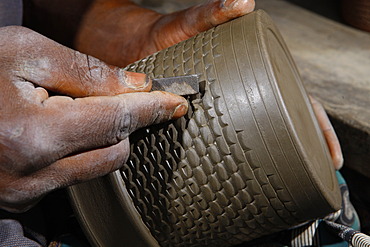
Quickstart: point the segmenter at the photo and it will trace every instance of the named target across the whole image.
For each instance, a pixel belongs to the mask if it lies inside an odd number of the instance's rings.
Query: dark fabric
[[[37,206],[24,213],[11,213],[4,210],[0,210],[0,247],[11,246],[24,246],[23,243],[34,243],[28,246],[47,246],[47,241],[45,236],[46,228],[45,222],[43,214],[43,209]]]
[[[22,0],[0,0],[0,27],[14,25],[22,25],[22,19],[23,7]]]
[[[1,224],[0,229],[1,236],[0,237],[0,247],[19,246],[23,246],[21,244],[27,237],[26,241],[30,241],[39,245],[27,245],[25,246],[62,247],[85,247],[90,246],[79,224],[74,216],[72,207],[69,202],[67,192],[64,188],[53,192],[47,195],[35,206],[26,212],[22,213],[11,213],[0,209],[0,220]],[[7,225],[4,226],[3,222],[10,219],[13,221],[11,226]],[[15,244],[8,245],[8,243],[4,242],[8,237]],[[14,223],[18,227],[14,227],[13,223]],[[10,232],[14,230],[14,234]],[[16,241],[20,241],[19,245]]]
[[[26,237],[25,236],[26,232],[18,221],[10,219],[3,219],[5,220],[0,220],[0,247],[13,247],[11,246],[18,247],[40,247],[41,245],[34,241]]]

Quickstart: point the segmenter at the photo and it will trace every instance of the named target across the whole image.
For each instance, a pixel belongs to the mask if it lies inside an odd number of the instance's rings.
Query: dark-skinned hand
[[[142,74],[125,72],[118,68],[106,64],[96,59],[63,47],[27,29],[13,27],[0,29],[0,70],[1,86],[0,167],[0,207],[12,211],[24,211],[36,203],[43,195],[52,190],[101,176],[119,168],[127,158],[129,153],[127,136],[137,128],[179,117],[187,111],[187,104],[182,98],[163,92],[144,93],[150,90],[151,84]],[[252,11],[254,7],[253,0],[242,0],[208,1],[204,4],[171,14],[163,15],[137,6],[127,0],[96,0],[86,15],[76,43],[78,49],[113,64],[122,66],[179,42],[219,24]],[[317,101],[313,101],[314,109],[327,141],[336,168],[340,168],[343,162],[339,142],[322,106]],[[49,96],[48,91],[67,96]]]
[[[0,28],[0,77],[1,83],[0,170],[0,207],[9,211],[24,211],[31,207],[45,194],[55,189],[99,177],[119,168],[129,156],[128,135],[138,128],[180,117],[187,111],[187,104],[183,98],[163,92],[144,93],[151,89],[151,82],[146,80],[145,75],[127,72],[90,57],[66,48],[24,28]],[[127,0],[96,0],[88,12],[85,23],[81,27],[79,48],[112,64],[122,66],[224,22],[252,11],[255,2],[249,0],[225,1],[210,1],[206,4],[196,6],[189,9],[168,15],[162,15],[139,7]],[[90,24],[90,19],[95,24],[104,19],[100,28]],[[52,92],[62,96],[49,96],[48,92]],[[159,33],[168,33],[166,40]],[[123,28],[122,32],[115,32]]]
[[[182,97],[163,92],[149,92],[152,83],[142,74],[126,72],[116,67],[110,66],[94,58],[64,47],[28,29],[19,27],[0,28],[0,180],[0,207],[9,211],[24,211],[31,207],[46,193],[56,189],[104,175],[119,168],[129,156],[129,142],[127,137],[132,132],[141,127],[177,118],[187,112],[187,102]],[[58,94],[66,96],[50,96],[48,91]]]
[[[203,3],[178,12],[167,14],[161,14],[151,10],[143,8],[128,0],[94,0],[84,17],[77,36],[76,43],[76,49],[84,53],[91,54],[108,63],[119,66],[125,66],[157,51],[161,50],[225,22],[251,12],[254,8],[254,0],[208,0]]]

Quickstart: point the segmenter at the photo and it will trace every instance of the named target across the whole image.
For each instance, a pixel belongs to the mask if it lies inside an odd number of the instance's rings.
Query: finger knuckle
[[[133,127],[135,124],[135,122],[133,118],[132,112],[123,107],[120,108],[124,110],[119,114],[117,115],[114,121],[115,124],[113,126],[114,130],[113,131],[116,141],[120,141],[126,139],[131,131]]]
[[[0,133],[0,144],[1,148],[0,155],[0,159],[1,163],[0,167],[4,170],[15,173],[26,173],[30,172],[38,166],[42,166],[47,160],[43,157],[47,157],[49,146],[44,139],[42,131],[29,127],[29,124],[16,124],[12,126],[10,124],[6,127],[2,126]]]

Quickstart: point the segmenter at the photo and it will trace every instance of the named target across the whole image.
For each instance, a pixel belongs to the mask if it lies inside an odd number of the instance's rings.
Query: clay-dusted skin
[[[167,121],[175,117],[179,117],[186,113],[187,100],[176,95],[164,92],[148,92],[152,86],[145,74],[132,73],[109,65],[97,59],[67,48],[27,28],[19,26],[8,26],[0,29],[0,142],[0,208],[13,212],[26,211],[34,205],[46,194],[58,188],[64,187],[107,174],[120,167],[130,154],[128,135],[144,124],[149,125],[159,121]]]
[[[125,232],[126,227],[132,234],[130,240],[143,246],[231,246],[255,239],[296,225],[308,220],[324,216],[340,208],[340,197],[329,152],[292,59],[278,31],[264,11],[256,12],[217,27],[148,57],[127,67],[129,71],[143,72],[153,77],[164,77],[197,74],[202,90],[201,94],[189,97],[190,109],[188,115],[173,122],[140,130],[131,135],[131,156],[122,169],[109,177],[72,190],[72,194],[87,230],[96,242],[106,247],[126,240],[109,232]],[[100,210],[106,212],[106,217],[97,218]],[[90,203],[104,197],[95,205]],[[106,196],[112,189],[114,195]],[[104,221],[108,224],[96,224]]]

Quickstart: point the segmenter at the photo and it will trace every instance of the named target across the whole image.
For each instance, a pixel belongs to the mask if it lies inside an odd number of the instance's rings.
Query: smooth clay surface
[[[132,155],[122,169],[109,177],[100,179],[72,188],[71,193],[81,220],[92,242],[100,246],[112,246],[128,241],[136,246],[230,246],[248,241],[294,226],[310,219],[324,216],[340,208],[340,197],[328,150],[314,117],[310,104],[290,55],[279,33],[264,11],[258,11],[210,30],[128,66],[127,70],[146,73],[153,78],[195,74],[199,76],[201,94],[188,97],[191,107],[187,116],[174,122],[143,129],[131,135]]]

